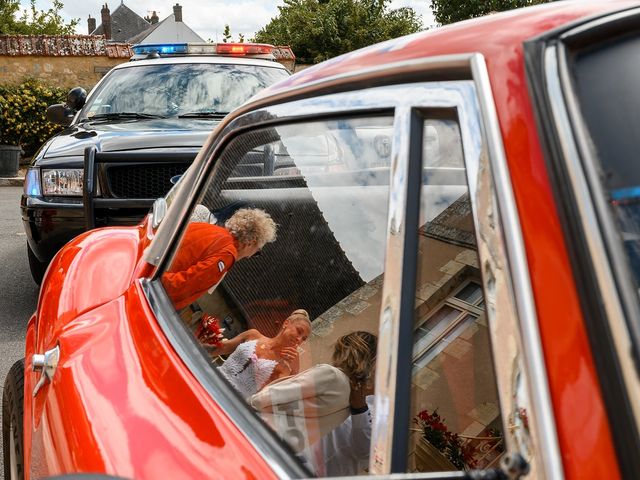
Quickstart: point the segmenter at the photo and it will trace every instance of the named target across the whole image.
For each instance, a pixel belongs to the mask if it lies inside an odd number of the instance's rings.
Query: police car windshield
[[[279,68],[250,65],[218,64],[197,63],[191,64],[173,64],[143,65],[113,70],[87,102],[79,118],[87,119],[125,112],[130,113],[134,112],[143,116],[168,117],[217,118],[209,112],[229,112],[243,103],[261,90],[288,76],[287,71]]]

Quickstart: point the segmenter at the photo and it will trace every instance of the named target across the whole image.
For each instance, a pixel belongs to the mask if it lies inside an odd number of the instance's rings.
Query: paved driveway
[[[35,309],[37,301],[38,289],[30,276],[26,251],[26,240],[20,217],[19,203],[22,187],[0,187],[0,390],[2,390],[6,373],[14,362],[23,356],[25,328],[28,319]],[[4,468],[0,454],[0,477],[3,476]]]

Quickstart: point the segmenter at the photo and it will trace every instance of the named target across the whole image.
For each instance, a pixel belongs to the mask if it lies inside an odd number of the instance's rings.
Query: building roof
[[[132,10],[122,2],[111,14],[111,41],[134,43],[130,40],[152,27],[147,21]],[[90,35],[100,35],[104,34],[103,26],[101,23]]]
[[[195,42],[205,42],[205,40],[196,33],[182,21],[177,22],[173,13],[159,23],[152,25],[148,29],[129,39],[129,43],[135,44],[142,43],[172,43]]]

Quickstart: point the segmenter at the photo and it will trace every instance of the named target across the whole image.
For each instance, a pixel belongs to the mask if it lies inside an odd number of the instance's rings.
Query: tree
[[[289,45],[301,63],[316,63],[335,56],[385,40],[413,33],[422,28],[421,17],[408,7],[389,9],[390,0],[284,0],[284,6],[279,7],[279,14],[256,34],[254,41],[279,45]]]
[[[79,22],[79,19],[73,19],[67,24],[59,13],[63,7],[61,0],[54,0],[51,8],[47,10],[39,10],[36,6],[36,0],[31,0],[29,8],[23,11],[21,16],[17,18],[20,8],[19,0],[0,0],[0,34],[43,35],[58,35],[75,34],[75,28]]]
[[[19,0],[0,0],[0,34],[13,33],[12,30],[15,20],[15,16],[19,11],[20,7]]]
[[[436,21],[442,25],[456,22],[489,14],[493,12],[504,11],[527,6],[549,2],[551,0],[431,0],[431,4]]]
[[[230,28],[229,24],[225,24],[225,26],[223,32],[223,42],[226,43],[227,43],[233,40],[231,35]]]

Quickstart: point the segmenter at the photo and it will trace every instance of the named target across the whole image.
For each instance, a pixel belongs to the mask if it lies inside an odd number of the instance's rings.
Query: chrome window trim
[[[494,240],[496,245],[485,245],[490,249],[497,247],[506,248],[505,258],[508,262],[509,279],[513,284],[509,286],[516,305],[515,311],[521,331],[513,333],[515,338],[522,346],[529,383],[529,389],[536,415],[534,421],[537,431],[534,440],[542,462],[540,475],[550,479],[560,479],[564,476],[555,424],[555,417],[552,406],[535,306],[523,237],[509,173],[490,81],[484,57],[478,53],[471,59],[471,66],[478,91],[478,96],[488,150],[487,155],[490,165],[503,232],[496,232]],[[484,231],[489,228],[490,221],[480,223],[475,209],[474,212],[480,234],[484,241]],[[505,339],[494,338],[493,349],[502,344]],[[487,266],[481,257],[483,275]],[[491,198],[477,201],[492,202]],[[537,477],[532,469],[532,478]],[[499,369],[498,362],[495,370]],[[494,352],[495,361],[497,356]]]
[[[410,105],[399,105],[395,111],[390,173],[390,183],[385,254],[384,278],[381,301],[378,340],[378,347],[375,384],[375,404],[374,411],[383,413],[374,415],[371,437],[370,471],[375,474],[388,474],[393,470],[394,454],[394,435],[396,423],[396,402],[402,404],[403,400],[397,398],[398,371],[399,365],[397,353],[399,349],[400,333],[401,292],[403,281],[405,230],[405,217],[407,202],[407,187],[406,176],[409,169],[409,138],[411,131],[411,121],[412,109]],[[406,425],[397,425],[402,429]]]
[[[502,358],[495,350],[508,350],[507,355],[513,354],[513,345],[496,341],[497,326],[494,317],[496,300],[509,304],[508,308],[500,304],[500,308],[516,315],[520,321],[514,323],[512,315],[502,315],[515,344],[522,345],[522,373],[528,378],[527,387],[533,399],[535,449],[532,472],[548,478],[562,478],[562,471],[532,294],[523,242],[485,62],[480,54],[424,59],[377,67],[334,77],[258,100],[242,108],[222,122],[210,136],[184,180],[168,213],[168,217],[160,226],[155,239],[145,254],[145,260],[160,267],[169,261],[187,217],[186,213],[195,203],[222,148],[237,134],[252,127],[256,128],[272,123],[298,121],[313,118],[318,115],[347,115],[391,107],[402,113],[403,98],[412,98],[404,102],[406,108],[457,107],[461,105],[436,101],[426,104],[417,100],[425,96],[393,96],[389,104],[376,95],[362,103],[355,102],[363,91],[327,94],[317,98],[309,98],[312,94],[337,88],[348,90],[352,83],[377,82],[383,85],[391,74],[395,76],[394,85],[368,88],[363,93],[369,97],[373,88],[378,91],[425,86],[415,82],[415,75],[421,74],[428,79],[435,70],[442,79],[450,70],[455,80],[428,83],[431,93],[435,84],[448,85],[460,81],[460,71],[466,68],[468,81],[462,82],[475,85],[476,106],[488,153],[470,137],[468,129],[462,133],[467,167],[474,220],[477,231],[484,289],[493,291],[493,312],[489,304],[487,316],[492,332],[492,348],[496,371],[506,372],[497,378],[501,404],[511,395],[512,385],[508,379],[515,365],[504,365],[495,360]],[[380,338],[395,342],[382,328],[391,321],[391,328],[398,328],[398,321],[383,307],[381,311]],[[391,371],[394,354],[388,365],[377,370],[376,386],[384,385],[384,373]],[[393,438],[388,426],[382,429],[380,424],[375,438],[381,439],[380,448],[384,449],[384,439]],[[383,474],[390,473],[390,458],[376,467],[372,454],[371,469]],[[489,206],[495,216],[489,219],[478,217],[479,205]],[[502,283],[487,284],[486,273],[501,274]],[[393,213],[391,194],[388,225],[400,219]],[[501,405],[505,437],[509,431],[504,405]],[[393,290],[385,277],[383,301]],[[413,83],[401,85],[402,74],[408,75]],[[291,96],[298,99],[282,104],[273,103],[286,100]],[[470,148],[475,149],[475,157],[467,155]],[[405,188],[406,176],[398,188]],[[497,205],[499,199],[502,203],[498,212]],[[542,465],[535,467],[540,458]],[[387,253],[391,244],[388,239]]]
[[[606,248],[613,242],[606,232],[618,231],[604,203],[606,195],[598,179],[599,175],[596,169],[597,162],[593,157],[594,153],[590,144],[590,136],[579,112],[578,100],[571,88],[562,88],[570,84],[565,47],[560,45],[548,47],[545,51],[545,74],[553,117],[579,215],[580,224],[585,234],[585,240],[591,259],[596,280],[600,291],[607,322],[616,350],[616,357],[619,363],[636,426],[640,430],[640,403],[632,400],[640,398],[640,383],[632,352],[634,347],[626,320],[625,310],[620,297],[621,293],[612,266],[624,264],[623,253],[618,249]],[[632,317],[640,318],[636,302],[629,302],[631,307],[636,307],[634,312],[629,312]],[[581,32],[591,26],[605,24],[605,19],[580,28]],[[624,18],[634,12],[627,12],[616,15],[616,18]]]
[[[239,109],[239,114],[286,100],[292,97],[298,98],[304,96],[312,95],[320,90],[337,89],[341,86],[353,84],[355,80],[359,83],[382,80],[399,75],[406,76],[413,74],[423,74],[444,70],[450,72],[456,69],[465,72],[465,78],[473,54],[463,53],[408,60],[365,68],[355,71],[347,72],[310,82],[302,86],[292,86],[282,91],[272,95],[258,93],[254,100]],[[340,57],[341,61],[360,52],[356,51]],[[385,44],[377,46],[381,51],[385,51]],[[407,35],[404,42],[410,42],[413,38]],[[396,45],[396,49],[400,46]]]

